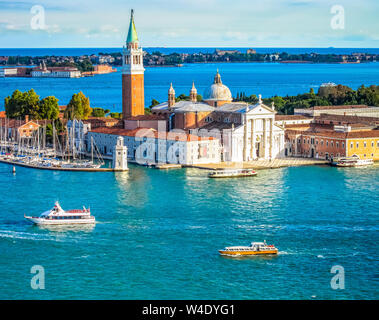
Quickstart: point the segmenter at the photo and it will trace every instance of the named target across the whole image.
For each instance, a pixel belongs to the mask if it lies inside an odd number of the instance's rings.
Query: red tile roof
[[[96,133],[109,134],[122,136],[141,137],[147,137],[163,139],[180,141],[184,141],[213,140],[213,137],[201,137],[191,134],[187,134],[179,132],[159,132],[154,129],[148,128],[138,128],[131,130],[121,128],[107,127],[100,127],[89,131]]]
[[[6,112],[4,111],[0,111],[0,118],[6,118]]]
[[[298,128],[310,128],[310,124],[308,123],[304,123],[302,124],[290,124],[286,125],[286,129],[291,129],[291,128],[295,129]]]
[[[371,130],[367,131],[356,131],[350,132],[347,134],[347,138],[374,138],[379,137],[379,130]]]
[[[312,118],[302,115],[277,115],[279,114],[275,115],[275,119],[276,121],[289,120],[311,120]]]
[[[120,121],[120,119],[116,119],[111,117],[93,117],[91,116],[89,117],[85,120],[82,121],[95,121],[112,122],[116,122]]]
[[[338,115],[321,113],[319,116],[315,117],[315,121],[325,121],[323,120],[332,121],[337,121],[343,123],[359,123],[357,122],[364,123],[379,123],[379,118],[377,117],[367,117],[352,115]]]
[[[335,105],[331,106],[315,106],[312,108],[309,109],[317,110],[321,110],[338,109],[347,109],[364,108],[370,108],[366,105]]]
[[[342,132],[338,132],[329,130],[317,131],[310,131],[290,130],[286,130],[286,133],[290,133],[299,134],[306,136],[311,136],[326,137],[344,139],[349,139],[370,138],[375,138],[379,137],[379,130],[364,130],[360,131]]]
[[[137,120],[142,121],[159,120],[165,120],[165,118],[164,116],[160,116],[151,114],[152,115],[142,115],[131,117],[124,119],[127,120],[135,121]]]
[[[5,118],[0,118],[0,126],[4,127],[13,128],[18,128],[28,123],[32,122],[38,125],[42,124],[43,121],[43,125],[45,120],[31,120],[27,122],[24,120],[13,119]],[[49,121],[51,120],[46,120]]]

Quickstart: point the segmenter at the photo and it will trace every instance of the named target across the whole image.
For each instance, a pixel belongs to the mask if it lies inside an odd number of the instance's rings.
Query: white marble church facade
[[[276,112],[273,107],[269,107],[263,104],[260,98],[258,103],[254,105],[250,105],[245,103],[228,103],[216,109],[212,114],[213,122],[201,128],[198,132],[201,135],[208,135],[218,136],[222,142],[223,150],[222,161],[241,162],[263,159],[267,160],[284,157],[285,144],[284,133],[284,128],[280,125],[275,123],[275,116]]]

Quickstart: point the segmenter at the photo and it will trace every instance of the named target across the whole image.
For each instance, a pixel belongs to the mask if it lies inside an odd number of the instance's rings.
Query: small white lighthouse
[[[120,135],[117,139],[117,142],[113,150],[113,169],[120,171],[124,171],[128,170],[127,155],[127,148],[124,144],[124,139]]]

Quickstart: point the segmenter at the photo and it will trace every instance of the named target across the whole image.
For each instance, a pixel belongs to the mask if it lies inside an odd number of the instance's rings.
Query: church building
[[[276,112],[274,106],[269,107],[262,103],[261,96],[255,106],[244,102],[232,102],[233,98],[230,89],[222,83],[221,76],[218,69],[213,82],[205,91],[203,101],[197,101],[197,91],[193,82],[190,92],[190,100],[175,102],[175,91],[172,83],[168,91],[168,100],[152,108],[152,114],[160,116],[164,116],[168,123],[168,130],[181,129],[193,134],[204,136],[211,136],[219,138],[222,143],[222,161],[240,162],[261,159],[272,159],[284,156],[284,127],[279,123],[275,121]]]
[[[188,100],[176,102],[175,89],[172,83],[168,89],[166,101],[152,108],[152,114],[145,115],[144,96],[144,78],[143,51],[139,43],[132,9],[126,44],[123,48],[122,87],[122,102],[123,128],[97,128],[88,133],[95,140],[103,154],[111,155],[118,137],[122,137],[128,150],[128,159],[135,160],[142,157],[145,163],[178,161],[185,165],[192,165],[198,163],[216,163],[224,161],[241,162],[259,159],[272,159],[284,156],[284,127],[275,121],[276,112],[274,106],[269,107],[264,104],[260,96],[258,102],[253,105],[243,102],[234,102],[230,89],[223,83],[219,71],[215,74],[213,83],[204,91],[203,101],[199,101],[195,83],[190,87]],[[148,151],[141,153],[141,145],[149,144]],[[149,138],[140,136],[141,132],[151,134]],[[180,148],[186,154],[181,156],[179,150],[174,148]]]

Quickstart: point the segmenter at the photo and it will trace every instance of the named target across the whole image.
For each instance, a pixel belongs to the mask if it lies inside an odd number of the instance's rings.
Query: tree
[[[78,93],[73,95],[65,111],[64,115],[66,119],[78,119],[76,120],[87,119],[89,115],[90,116],[92,112],[92,108],[90,106],[89,98],[88,98],[84,95],[82,91]]]
[[[100,108],[93,108],[91,116],[92,115],[94,117],[105,117],[105,113],[106,114],[104,109]]]
[[[151,104],[149,107],[150,109],[154,107],[159,104],[160,104],[159,101],[155,100],[157,99],[152,99]]]
[[[354,91],[352,89],[346,86],[342,85],[339,85],[335,86],[324,86],[319,88],[318,93],[317,95],[322,98],[327,98],[333,105],[344,104],[346,100],[347,96],[352,95],[350,94]]]
[[[117,119],[121,119],[122,117],[122,113],[113,112],[111,113],[110,114],[111,118]]]
[[[52,96],[48,96],[41,100],[39,104],[39,119],[57,119],[59,114],[59,111],[58,100],[56,97]]]
[[[39,97],[33,89],[31,90],[24,92],[17,90],[14,91],[11,96],[6,97],[4,101],[6,114],[10,118],[22,118],[24,119],[27,114],[32,118],[39,119],[39,101],[40,103]]]
[[[53,123],[54,125],[56,135],[58,135],[65,131],[65,128],[63,124],[59,118],[56,119],[52,121],[54,122],[46,125],[46,134],[50,143],[53,141],[53,131],[54,133],[53,127]]]
[[[175,98],[176,103],[177,102],[182,101],[189,101],[190,99],[190,97],[184,94],[180,94],[179,96]]]

